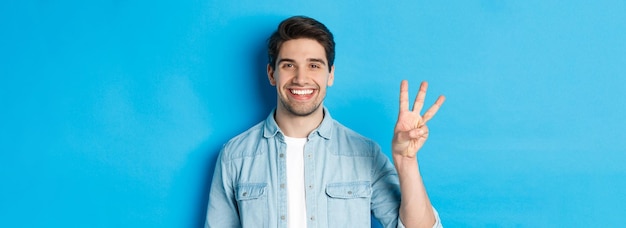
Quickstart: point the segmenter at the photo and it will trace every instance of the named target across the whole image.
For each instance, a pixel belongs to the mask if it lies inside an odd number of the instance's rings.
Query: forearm
[[[407,227],[433,227],[436,221],[435,216],[422,179],[419,169],[419,165],[416,158],[411,158],[398,155],[394,155],[394,164],[398,174],[401,192],[400,218],[403,224]]]

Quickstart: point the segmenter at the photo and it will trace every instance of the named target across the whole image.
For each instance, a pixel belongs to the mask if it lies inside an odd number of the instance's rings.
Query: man
[[[444,101],[444,96],[439,97],[434,105],[420,116],[428,84],[423,81],[413,106],[413,110],[409,110],[408,81],[401,81],[400,110],[392,143],[393,165],[387,158],[376,143],[350,130],[331,118],[330,113],[323,105],[327,87],[334,83],[334,43],[332,33],[321,23],[311,18],[296,16],[284,20],[268,41],[269,63],[267,67],[267,74],[270,84],[277,88],[277,105],[267,119],[232,139],[224,145],[217,161],[209,198],[206,227],[370,227],[371,214],[386,227],[441,227],[438,216],[431,205],[420,175],[416,154],[428,137],[427,121],[433,117]]]

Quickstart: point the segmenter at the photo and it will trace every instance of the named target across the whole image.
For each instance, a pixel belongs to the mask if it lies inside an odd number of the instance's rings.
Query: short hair
[[[282,44],[287,41],[300,38],[307,38],[315,40],[324,47],[329,67],[329,72],[334,63],[335,53],[335,42],[332,34],[324,24],[312,18],[304,16],[294,16],[284,20],[279,24],[277,30],[268,38],[268,51],[269,63],[271,67],[275,67],[276,61]]]

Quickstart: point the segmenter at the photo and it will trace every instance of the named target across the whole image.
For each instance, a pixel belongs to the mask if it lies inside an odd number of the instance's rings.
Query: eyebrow
[[[309,62],[315,62],[319,63],[323,65],[326,65],[326,63],[323,59],[315,58],[310,58],[306,60]],[[287,58],[282,59],[278,60],[277,64],[279,64],[283,62],[289,62],[293,63],[297,62],[293,59]]]
[[[317,62],[323,64],[321,65],[326,65],[326,62],[322,59],[312,58],[308,58],[310,59],[306,59],[310,62]]]
[[[278,64],[282,63],[283,62],[290,62],[295,63],[295,60],[287,58],[283,58],[285,59],[279,59],[277,63]]]

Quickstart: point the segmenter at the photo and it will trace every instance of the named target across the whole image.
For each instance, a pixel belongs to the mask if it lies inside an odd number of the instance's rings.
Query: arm
[[[241,227],[239,219],[239,216],[231,178],[228,171],[229,167],[222,157],[224,152],[224,148],[220,153],[216,162],[215,169],[211,185],[206,218],[205,224],[205,228],[216,227]]]
[[[436,222],[435,214],[425,189],[419,169],[419,165],[417,159],[417,152],[423,145],[428,137],[428,128],[426,124],[436,113],[446,98],[441,95],[432,107],[427,110],[423,116],[420,113],[423,106],[428,84],[423,81],[417,96],[414,102],[413,109],[409,111],[408,90],[408,82],[403,80],[401,84],[400,103],[400,109],[397,122],[394,131],[394,136],[392,142],[392,155],[399,179],[401,192],[400,218],[403,224],[407,227],[432,227]]]

